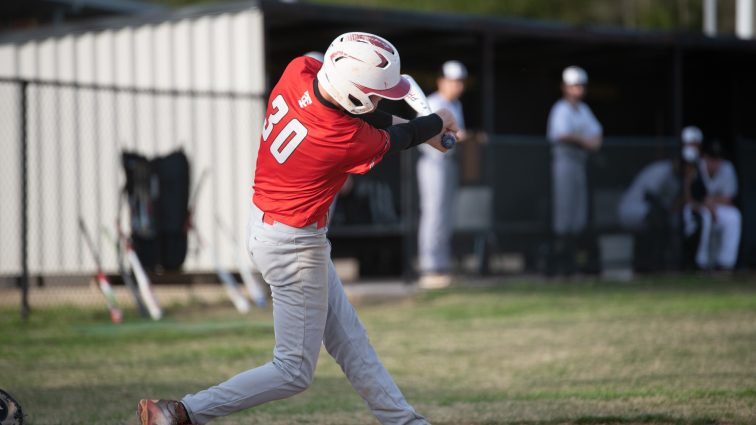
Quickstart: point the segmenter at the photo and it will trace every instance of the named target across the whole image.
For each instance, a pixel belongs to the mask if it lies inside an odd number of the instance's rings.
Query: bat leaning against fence
[[[251,270],[249,260],[244,258],[240,252],[241,246],[237,237],[219,216],[216,215],[215,219],[217,224],[220,229],[233,244],[237,266],[243,282],[250,296],[258,307],[263,308],[267,305],[267,295],[264,289],[268,286],[259,278],[259,272]]]
[[[134,276],[131,270],[126,263],[124,253],[126,249],[122,240],[117,238],[114,238],[111,232],[103,226],[102,232],[110,244],[115,247],[119,272],[126,286],[129,290],[133,298],[139,312],[142,317],[149,317],[149,313],[141,296],[137,285],[134,280]]]
[[[105,297],[107,306],[110,312],[111,321],[114,323],[121,323],[123,319],[122,313],[119,307],[111,285],[107,277],[102,269],[101,259],[93,240],[81,216],[78,220],[80,230],[91,253],[95,262],[96,270],[95,280],[100,290]]]
[[[150,316],[154,320],[160,320],[162,317],[162,311],[157,300],[152,291],[151,282],[141,263],[136,252],[133,247],[130,239],[124,233],[121,228],[120,223],[117,221],[116,225],[119,241],[124,248],[126,257],[136,279],[139,292]]]
[[[211,248],[213,261],[216,273],[226,292],[229,298],[232,302],[234,306],[240,313],[245,314],[249,312],[251,307],[248,301],[244,296],[237,281],[229,271],[225,267],[221,265],[218,255],[217,249]],[[207,246],[204,240],[201,236],[196,228],[192,228],[193,231],[198,244],[201,249]]]

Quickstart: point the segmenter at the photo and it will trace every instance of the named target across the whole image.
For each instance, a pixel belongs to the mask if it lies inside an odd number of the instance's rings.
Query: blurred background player
[[[547,137],[552,145],[552,228],[554,235],[549,272],[572,274],[576,268],[575,256],[578,238],[586,229],[588,214],[588,185],[586,173],[586,164],[589,153],[598,151],[602,143],[602,127],[588,106],[582,100],[585,96],[588,79],[586,71],[576,65],[565,68],[562,74],[562,98],[553,105],[548,118]]]
[[[626,230],[635,231],[643,231],[661,228],[669,219],[676,199],[680,190],[679,163],[675,158],[656,161],[646,166],[636,175],[631,185],[623,194],[618,207],[618,217],[621,227]]]
[[[453,212],[458,176],[454,149],[444,153],[430,146],[419,146],[421,154],[417,164],[418,184],[420,203],[420,215],[418,235],[419,262],[420,274],[419,286],[428,289],[447,287],[451,282],[451,240],[454,222]],[[451,60],[443,63],[437,82],[437,91],[428,96],[429,107],[434,112],[444,108],[451,111],[460,129],[464,132],[465,127],[462,105],[459,98],[463,94],[468,73],[466,67],[459,61]]]
[[[683,212],[685,236],[689,237],[696,234],[698,243],[695,252],[695,264],[702,270],[716,269],[721,270],[731,270],[736,266],[741,232],[741,213],[733,203],[738,190],[737,176],[733,164],[724,158],[720,141],[713,140],[704,144],[693,176],[688,178],[691,186],[686,205]],[[690,149],[701,147],[701,141],[689,143]]]
[[[634,233],[634,267],[636,271],[655,271],[666,267],[665,259],[671,244],[675,240],[681,203],[681,176],[686,167],[697,166],[697,153],[693,156],[683,148],[674,158],[655,161],[645,167],[636,175],[631,184],[624,192],[618,204],[617,215],[620,227]]]

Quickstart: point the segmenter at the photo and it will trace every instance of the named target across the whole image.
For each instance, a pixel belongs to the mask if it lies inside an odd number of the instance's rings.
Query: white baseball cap
[[[449,60],[443,64],[442,69],[442,76],[447,79],[454,80],[463,80],[467,78],[468,74],[466,67],[460,62],[455,60]]]
[[[684,144],[688,145],[689,144],[701,144],[703,140],[703,136],[702,132],[698,127],[694,126],[688,126],[683,129],[681,135],[682,140]]]
[[[570,66],[565,68],[562,74],[562,80],[564,84],[569,85],[583,85],[587,84],[588,78],[587,74],[585,70],[577,66]]]

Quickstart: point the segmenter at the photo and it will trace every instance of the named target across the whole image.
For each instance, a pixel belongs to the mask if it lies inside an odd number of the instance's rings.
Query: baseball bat
[[[249,267],[248,263],[239,252],[240,243],[235,234],[225,224],[217,214],[215,218],[217,224],[221,230],[233,243],[236,247],[235,254],[237,265],[244,284],[250,296],[257,306],[261,308],[265,307],[267,303],[267,296],[263,289],[265,284],[255,277]]]
[[[79,226],[88,247],[95,261],[97,270],[95,279],[101,291],[105,297],[108,308],[110,312],[111,321],[114,323],[121,323],[123,319],[122,313],[119,307],[111,285],[107,277],[102,269],[100,256],[96,249],[94,242],[91,237],[82,217],[79,217]]]
[[[234,306],[240,313],[245,314],[249,312],[251,308],[249,303],[242,293],[236,280],[220,263],[217,250],[211,247],[213,262],[218,277],[229,298]],[[200,247],[206,247],[207,245],[196,227],[193,227],[192,229]]]
[[[154,320],[160,320],[162,316],[162,311],[151,289],[151,283],[147,275],[142,266],[137,254],[129,241],[126,241],[127,253],[127,258],[132,268],[134,274],[136,278],[138,287],[141,295],[146,305],[150,317]]]
[[[132,274],[124,262],[125,259],[123,254],[125,250],[121,241],[113,237],[112,233],[106,228],[103,225],[102,229],[102,233],[111,244],[115,247],[117,259],[118,268],[124,283],[131,293],[138,310],[142,317],[147,317],[149,314],[142,299]]]
[[[409,106],[413,108],[418,114],[418,116],[426,116],[432,113],[426,96],[418,84],[413,77],[407,74],[402,75],[410,84],[410,90],[405,98],[405,100]],[[445,132],[441,138],[441,143],[444,148],[451,149],[455,146],[457,139],[451,132]]]
[[[132,245],[131,241],[123,232],[118,221],[116,225],[119,239],[122,241],[126,251],[126,257],[137,282],[138,290],[150,316],[154,320],[160,320],[162,317],[162,311],[151,289],[151,283],[149,278],[141,264],[137,254]]]

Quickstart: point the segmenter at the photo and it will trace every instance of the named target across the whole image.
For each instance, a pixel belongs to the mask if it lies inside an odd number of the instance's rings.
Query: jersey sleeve
[[[369,171],[381,160],[388,150],[390,146],[389,137],[389,133],[384,130],[377,129],[364,122],[360,121],[359,127],[355,133],[346,154],[345,160],[345,172],[352,174],[363,174]]]
[[[588,124],[585,132],[585,136],[590,137],[594,137],[603,135],[603,128],[595,116],[590,108],[586,105],[585,105]]]
[[[738,190],[738,186],[737,175],[735,171],[734,167],[731,162],[727,161],[723,161],[720,173],[722,174],[721,181],[720,189],[721,195],[733,198],[737,195]]]

